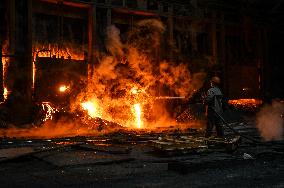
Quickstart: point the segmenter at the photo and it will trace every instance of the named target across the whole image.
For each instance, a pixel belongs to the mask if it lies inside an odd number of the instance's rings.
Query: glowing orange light
[[[253,99],[253,98],[251,99],[241,99],[233,100],[229,100],[229,104],[236,105],[260,105],[262,104],[262,100],[258,99]]]
[[[62,92],[64,92],[69,89],[69,88],[70,87],[63,85],[59,87],[59,91]]]
[[[33,65],[32,79],[32,84],[33,90],[35,85],[35,81],[36,69],[35,62],[33,60],[32,67]]]
[[[7,91],[5,80],[6,80],[7,72],[9,64],[9,59],[8,57],[4,57],[2,56],[2,75],[3,83],[4,93],[3,91],[4,100],[6,100],[8,96],[8,89]],[[2,47],[2,53],[1,51],[2,55],[3,55],[7,53],[8,52],[7,48],[8,50],[8,45],[7,41],[5,41],[3,46]]]
[[[241,99],[233,100],[229,100],[228,103],[238,108],[252,109],[252,110],[260,106],[263,102],[263,101],[259,99],[255,99],[251,98],[253,99]]]
[[[144,89],[136,87],[133,87],[133,89],[132,87],[130,91],[132,95],[133,93],[134,95],[142,93],[146,94],[144,93],[146,93]]]
[[[47,45],[37,45],[35,46],[33,51],[35,52],[34,55],[34,62],[36,59],[36,55],[39,57],[51,57],[54,55],[58,58],[64,57],[62,58],[67,59],[70,57],[71,59],[78,60],[83,60],[85,59],[83,50],[78,49],[70,47],[65,48],[63,49],[59,49],[57,45],[54,45],[51,44]],[[46,50],[43,50],[44,49]]]
[[[56,108],[52,107],[50,103],[48,102],[42,102],[42,108],[45,112],[46,110],[46,112],[45,116],[43,120],[44,122],[50,119],[51,121],[53,118],[53,114],[58,111]]]
[[[138,88],[134,87],[133,87],[130,92],[133,94],[138,94]]]
[[[4,100],[7,100],[8,96],[8,91],[6,87],[4,89],[3,97],[4,95]]]
[[[138,129],[139,127],[139,130],[142,126],[142,122],[141,117],[142,113],[141,108],[139,103],[135,104],[134,105],[136,119],[136,125]]]
[[[89,116],[93,118],[97,117],[101,117],[101,116],[98,110],[98,105],[96,101],[94,99],[93,101],[89,101],[81,103],[82,108],[87,111]]]

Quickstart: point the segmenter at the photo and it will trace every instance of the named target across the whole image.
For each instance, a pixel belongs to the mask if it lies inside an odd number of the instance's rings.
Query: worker
[[[217,136],[223,138],[224,134],[224,133],[222,125],[222,121],[218,115],[219,113],[220,115],[223,113],[223,109],[222,105],[223,95],[221,91],[218,86],[219,86],[220,82],[220,78],[216,76],[214,76],[210,81],[210,83],[211,87],[203,97],[203,99],[205,106],[205,114],[207,118],[207,123],[205,137],[207,138],[211,136],[213,128],[215,127],[217,134]]]

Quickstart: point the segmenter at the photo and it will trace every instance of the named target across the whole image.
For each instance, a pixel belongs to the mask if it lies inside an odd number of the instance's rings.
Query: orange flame
[[[142,122],[141,117],[142,113],[140,104],[138,103],[134,104],[135,115],[136,117],[136,126],[138,129],[142,128]]]
[[[37,56],[38,57],[54,57],[68,59],[79,60],[83,60],[85,59],[84,52],[82,49],[75,48],[70,47],[66,47],[61,49],[59,49],[58,45],[54,44],[50,44],[46,45],[35,44],[35,45],[33,48],[33,74],[32,78],[33,82],[33,88],[34,88],[36,73],[36,68],[35,64]]]
[[[260,106],[261,104],[262,106],[263,101],[259,99],[255,99],[254,98],[250,99],[242,99],[230,100],[227,102],[237,108],[249,110],[254,110]]]
[[[66,92],[69,88],[69,87],[65,85],[61,85],[59,88],[59,92],[63,92],[62,93]]]
[[[262,100],[258,99],[253,99],[253,98],[251,99],[245,99],[229,100],[229,102],[230,104],[238,106],[236,105],[251,105],[255,106],[260,105],[262,104]]]
[[[97,101],[93,99],[93,100],[81,103],[82,108],[87,111],[89,116],[93,118],[98,117],[102,118],[101,117],[101,113],[99,111],[99,107]]]
[[[58,58],[70,59],[77,60],[83,60],[85,59],[84,52],[82,49],[80,49],[72,47],[66,47],[61,49],[56,45],[49,44],[47,45],[39,45],[35,46],[33,51],[34,53],[34,61],[35,61],[37,56],[40,57],[52,57],[54,56]]]
[[[35,80],[36,70],[35,62],[33,60],[32,67],[33,65],[32,69],[33,67],[32,78],[32,88],[34,89],[35,84]]]
[[[6,87],[4,89],[3,97],[4,95],[4,100],[7,100],[8,96],[8,92],[9,93]]]
[[[3,86],[4,90],[3,94],[4,98],[4,102],[7,99],[9,91],[8,93],[8,90],[5,82],[6,78],[5,80],[6,77],[9,64],[9,58],[7,57],[2,57],[1,61],[2,59],[3,70],[2,68],[3,73],[2,78],[3,76]],[[7,53],[8,45],[7,40],[2,47],[2,55],[5,55]]]

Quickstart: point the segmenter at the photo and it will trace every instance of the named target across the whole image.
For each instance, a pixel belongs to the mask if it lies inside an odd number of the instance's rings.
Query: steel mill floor
[[[264,142],[257,143],[244,138],[234,137],[227,129],[226,134],[229,139],[223,140],[213,138],[205,140],[195,130],[190,130],[186,133],[156,134],[152,133],[139,135],[127,133],[116,133],[102,137],[79,137],[35,140],[2,138],[0,146],[0,175],[1,188],[8,187],[94,187],[102,188],[107,187],[116,187],[120,188],[131,187],[143,188],[150,187],[175,187],[179,188],[184,187],[284,187],[284,141]],[[248,119],[242,122],[236,122],[231,124],[237,130],[243,134],[248,135],[252,138],[260,140],[252,120]]]

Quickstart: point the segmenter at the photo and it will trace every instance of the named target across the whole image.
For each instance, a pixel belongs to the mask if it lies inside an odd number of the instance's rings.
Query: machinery
[[[84,60],[74,60],[70,58],[66,59],[62,58],[58,58],[54,56],[55,57],[37,57],[35,63],[35,72],[34,99],[38,102],[50,102],[62,107],[67,106],[69,103],[71,97],[75,97],[81,90],[85,84],[84,80],[86,80],[88,71],[88,63]]]

